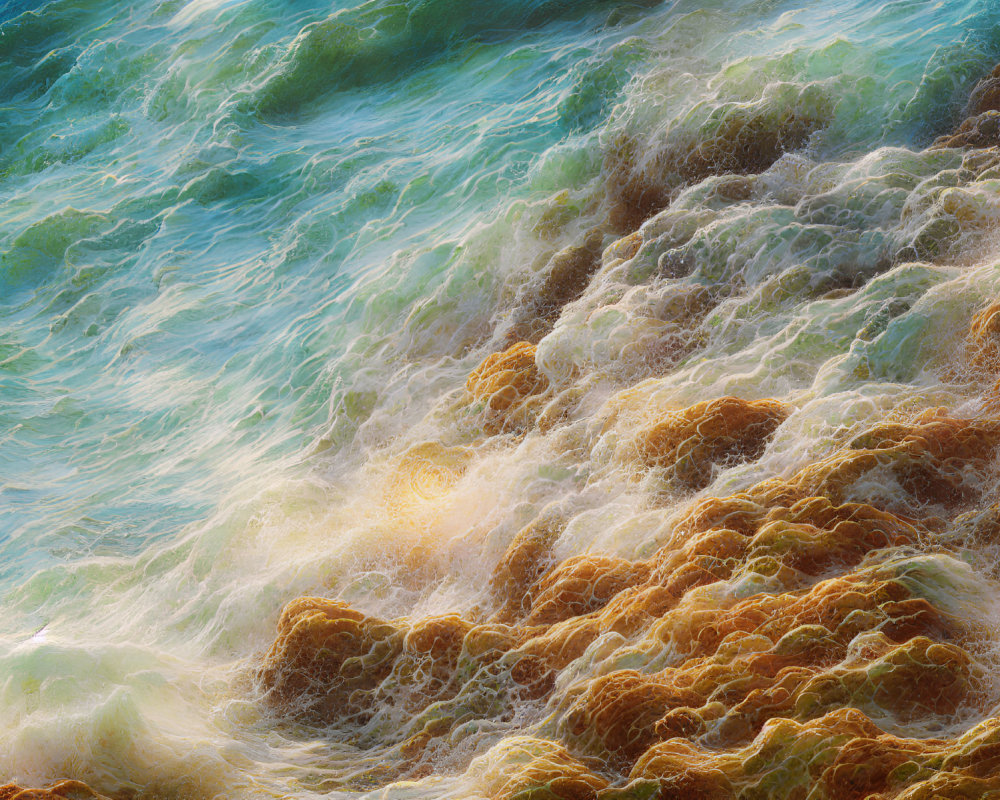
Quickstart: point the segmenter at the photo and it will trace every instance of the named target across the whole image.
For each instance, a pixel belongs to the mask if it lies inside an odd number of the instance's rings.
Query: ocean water
[[[688,591],[636,629],[602,625],[599,579],[609,563],[696,563],[681,532],[696,502],[746,493],[770,478],[790,481],[880,424],[922,424],[936,415],[987,422],[996,369],[965,346],[972,317],[1000,295],[1000,160],[992,150],[927,149],[961,121],[972,89],[1000,60],[1000,4],[989,0],[716,0],[492,0],[148,0],[7,0],[0,7],[0,780],[35,786],[75,778],[112,797],[529,797],[507,779],[571,757],[616,790],[649,777],[637,751],[587,736],[610,723],[580,710],[616,670],[656,676],[688,659],[662,626],[752,599],[807,596],[822,581],[883,576],[973,632],[944,635],[974,687],[949,706],[899,707],[900,698],[932,692],[922,673],[883,695],[846,694],[821,709],[858,708],[882,730],[905,739],[962,742],[995,719],[1000,696],[993,539],[961,537],[970,515],[991,509],[999,485],[992,457],[960,452],[949,496],[919,491],[884,464],[807,491],[892,513],[921,533],[868,545],[864,561],[836,556],[789,579],[774,549]],[[515,632],[511,652],[534,654],[550,625],[591,615],[598,627],[579,649],[549,660],[551,686],[501,699],[495,671],[448,674],[454,690],[443,699],[401,669],[380,678],[364,718],[313,710],[322,686],[278,701],[266,668],[282,607],[301,596],[330,598],[403,631],[442,614]],[[694,454],[686,466],[636,455],[642,430],[694,404],[726,397],[780,402],[780,417],[752,458]],[[504,611],[503,571],[523,530],[551,527],[546,565],[597,564],[577,578],[594,597],[554,616]],[[466,381],[485,359],[526,338],[536,406],[515,413]],[[731,695],[707,692],[705,745],[745,753],[777,722],[722,741]],[[777,770],[740,790],[748,797],[838,796]],[[866,628],[846,655],[804,662],[812,674],[865,662]],[[780,641],[745,634],[739,647],[782,653]],[[819,717],[800,704],[772,715],[804,725]],[[520,587],[538,606],[542,570]],[[897,662],[873,655],[869,683]],[[969,435],[991,443],[989,425]]]

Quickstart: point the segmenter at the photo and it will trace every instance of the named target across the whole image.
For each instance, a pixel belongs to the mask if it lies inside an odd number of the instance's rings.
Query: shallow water
[[[928,145],[959,123],[971,89],[1000,59],[1000,5],[993,2],[691,2],[372,0],[359,5],[282,0],[0,3],[0,589],[0,778],[31,786],[74,777],[107,794],[158,797],[509,797],[502,781],[546,742],[562,742],[617,787],[638,775],[568,730],[594,679],[627,667],[648,676],[685,661],[671,637],[603,628],[576,657],[560,660],[551,691],[503,700],[469,699],[486,676],[471,673],[461,707],[420,705],[421,685],[391,674],[364,722],[305,716],[268,698],[259,670],[283,605],[304,594],[335,598],[367,615],[406,624],[449,612],[484,622],[503,605],[495,577],[524,526],[550,525],[552,565],[582,555],[635,561],[683,549],[682,522],[697,499],[729,496],[828,459],[877,422],[912,422],[934,407],[962,420],[986,416],[993,370],[963,345],[972,317],[999,294],[1000,158]],[[671,619],[750,598],[809,592],[819,581],[880,570],[962,625],[977,690],[950,711],[912,716],[881,697],[843,700],[901,738],[957,737],[995,715],[997,589],[986,543],[959,538],[959,515],[995,503],[997,473],[989,457],[967,457],[957,504],[874,469],[837,488],[836,502],[858,501],[927,525],[921,536],[874,547],[862,564],[834,561],[794,581],[751,560],[686,595]],[[695,454],[696,468],[636,457],[637,437],[669,413],[724,396],[782,401],[782,416],[752,459]],[[484,357],[531,338],[540,401],[520,418],[464,387]],[[399,741],[446,712],[453,726],[408,762]],[[554,252],[588,242],[564,283],[551,279]],[[794,780],[779,779],[753,797],[782,797]]]

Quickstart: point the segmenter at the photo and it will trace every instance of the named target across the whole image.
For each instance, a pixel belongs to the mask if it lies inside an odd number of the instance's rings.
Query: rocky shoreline
[[[769,478],[731,496],[697,498],[672,517],[666,543],[643,559],[582,555],[559,559],[552,546],[569,522],[557,514],[540,515],[516,535],[492,574],[489,608],[420,619],[381,619],[322,596],[298,598],[284,608],[274,644],[253,671],[265,704],[277,718],[380,747],[379,763],[354,778],[356,788],[427,776],[442,753],[487,720],[510,720],[526,706],[535,710],[537,735],[502,739],[498,767],[474,761],[484,793],[495,800],[637,800],[648,798],[808,798],[812,800],[978,798],[1000,790],[1000,724],[990,677],[978,649],[988,621],[977,617],[974,570],[995,580],[994,550],[1000,542],[1000,508],[984,491],[1000,440],[1000,307],[990,304],[975,316],[945,379],[981,383],[983,402],[975,415],[932,408],[875,424],[787,478]],[[513,316],[505,348],[488,356],[470,376],[457,406],[465,409],[479,445],[555,430],[573,413],[579,388],[552,380],[540,365],[540,344],[567,305],[581,298],[596,273],[641,269],[645,244],[663,233],[656,220],[682,187],[716,177],[709,189],[730,203],[753,195],[760,175],[822,125],[822,102],[793,98],[788,115],[777,119],[752,108],[724,116],[716,139],[693,148],[674,141],[641,158],[635,143],[620,139],[606,157],[609,219],[582,244],[552,257],[534,295],[521,298],[524,312]],[[670,497],[688,497],[710,485],[713,469],[756,460],[793,409],[781,398],[722,397],[671,410],[630,429],[612,458],[639,481],[652,481]],[[973,91],[964,121],[931,149],[965,149],[956,158],[968,182],[1000,167],[1000,66]],[[862,280],[909,260],[932,261],[951,246],[963,224],[962,196],[935,197],[951,216],[927,218],[905,244],[883,252]],[[676,292],[668,321],[687,342],[644,356],[651,372],[675,360],[726,286]],[[476,447],[434,443],[400,458],[401,482],[427,472],[444,485],[459,480]],[[0,787],[0,800],[101,800],[83,784],[65,782],[43,790]],[[656,260],[656,275],[682,275],[697,267],[677,246],[672,256]],[[560,680],[561,673],[583,656],[602,670],[579,680]],[[816,296],[836,296],[857,278],[847,275],[814,288]],[[887,721],[918,726],[926,735],[905,737],[886,732]],[[965,725],[961,735],[937,737],[958,719]],[[604,409],[603,425],[616,425],[614,401]],[[874,484],[869,501],[858,501],[860,483]],[[621,238],[602,249],[607,230]],[[894,486],[890,501],[876,488]]]
[[[974,798],[1000,789],[1000,718],[990,716],[990,679],[973,653],[985,622],[957,615],[929,589],[931,575],[960,592],[971,555],[998,544],[1000,512],[980,491],[1000,443],[1000,386],[990,388],[982,415],[963,419],[933,408],[908,419],[881,423],[786,480],[768,479],[735,496],[702,498],[676,521],[669,542],[646,560],[578,556],[559,561],[551,549],[566,520],[540,519],[517,534],[490,581],[494,605],[473,619],[450,615],[418,620],[380,620],[323,598],[300,598],[287,607],[259,674],[267,700],[277,712],[342,731],[369,723],[376,709],[403,703],[414,721],[388,736],[392,764],[379,767],[383,781],[427,775],[438,753],[474,719],[511,716],[519,702],[547,702],[546,738],[515,738],[519,770],[493,779],[488,793],[497,800],[680,797],[717,798]],[[677,173],[683,183],[732,174],[726,192],[747,192],[745,174],[764,170],[821,124],[813,119],[758,119],[751,115],[724,123],[719,139],[683,156],[669,145],[640,171],[627,144],[609,156],[613,225],[627,234],[603,255],[624,264],[642,248],[632,231],[669,203],[669,188],[644,182],[644,175]],[[659,480],[689,492],[706,486],[713,466],[755,459],[789,412],[781,401],[725,397],[670,413],[638,434],[621,455],[640,473],[657,470]],[[556,392],[537,366],[534,336],[488,358],[469,378],[465,402],[477,409],[486,436],[518,435],[551,421]],[[933,148],[969,148],[966,161],[997,159],[1000,68],[977,85],[962,124]],[[955,369],[993,381],[1000,372],[1000,333],[995,305],[974,318]],[[633,666],[567,685],[558,683],[559,672],[594,647],[619,651],[616,661]],[[956,738],[893,736],[874,719],[926,722],[928,732],[965,717],[968,729]],[[890,505],[849,501],[860,479],[878,480],[900,488]],[[551,267],[586,283],[595,268],[567,270],[560,265],[593,261],[589,244]],[[568,289],[549,277],[551,306],[582,295],[584,285]],[[737,579],[764,591],[736,594],[721,587]]]

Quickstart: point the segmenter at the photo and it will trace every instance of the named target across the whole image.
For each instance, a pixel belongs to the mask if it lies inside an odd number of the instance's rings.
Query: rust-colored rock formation
[[[969,591],[992,590],[970,549],[1000,545],[1000,516],[993,487],[1000,442],[1000,414],[987,393],[986,410],[965,417],[936,408],[876,421],[858,434],[841,434],[823,455],[725,497],[702,497],[670,512],[656,508],[663,498],[650,491],[650,518],[659,514],[642,559],[596,552],[559,559],[560,541],[572,520],[549,509],[518,531],[502,554],[475,613],[383,622],[334,601],[306,598],[289,605],[259,676],[274,709],[349,731],[360,720],[367,735],[389,708],[405,709],[407,724],[380,736],[399,746],[396,755],[410,764],[458,741],[475,726],[530,720],[535,735],[502,738],[486,756],[479,789],[495,800],[636,800],[658,797],[826,800],[922,800],[1000,796],[1000,719],[988,717],[999,701],[982,641],[992,634],[974,607],[957,611]],[[713,174],[760,172],[824,124],[826,106],[815,97],[783,115],[751,102],[722,109],[712,138],[692,144],[675,132],[657,149],[624,136],[611,143],[605,162],[614,227],[631,230],[668,201],[678,187]],[[642,393],[621,392],[603,429],[617,435],[612,466],[635,466],[647,490],[661,479],[671,492],[703,491],[720,468],[759,459],[792,409],[779,401],[723,397],[656,417],[642,405]],[[488,358],[468,377],[466,400],[486,434],[556,431],[535,418],[550,391],[536,364],[534,342],[588,282],[602,254],[595,242],[557,254],[512,327],[520,341]],[[993,384],[1000,375],[1000,303],[977,312],[949,380]],[[973,93],[968,120],[943,147],[1000,145],[1000,68]],[[611,262],[636,255],[642,236],[631,236],[605,252]]]
[[[525,704],[546,700],[555,712],[547,732],[560,742],[531,739],[517,769],[489,780],[489,797],[506,798],[647,798],[654,791],[726,798],[748,791],[752,796],[784,798],[812,789],[819,797],[934,797],[934,793],[993,788],[991,744],[892,736],[883,726],[949,725],[956,719],[980,717],[993,704],[989,678],[969,646],[980,633],[975,622],[949,614],[922,592],[935,571],[962,570],[948,544],[995,536],[996,515],[968,512],[968,504],[979,497],[977,476],[991,460],[1000,441],[1000,421],[957,419],[933,409],[910,421],[877,424],[844,447],[789,477],[764,481],[735,496],[702,498],[675,519],[669,538],[646,560],[582,554],[559,562],[553,554],[565,521],[556,515],[544,515],[517,533],[491,578],[494,622],[471,620],[454,614],[429,619],[381,621],[330,599],[302,598],[287,606],[259,674],[268,701],[279,712],[346,731],[394,710],[404,710],[406,723],[383,735],[396,743],[397,774],[421,775],[420,760],[472,719],[507,719]],[[663,468],[672,468],[698,446],[707,462],[724,454],[753,455],[787,413],[780,404],[729,399],[696,406],[653,441],[668,443],[652,451]],[[555,676],[601,639],[617,635],[622,664],[556,690]],[[894,509],[880,508],[881,494],[865,499],[866,488],[894,482]],[[915,554],[938,553],[936,566],[912,562]],[[938,537],[953,516],[954,534]]]
[[[529,625],[547,625],[585,615],[605,607],[607,603],[626,589],[646,582],[653,566],[646,562],[631,562],[624,559],[598,556],[578,556],[567,559],[550,571],[531,589],[531,609],[525,623]]]
[[[333,722],[348,721],[366,714],[374,691],[389,674],[403,648],[406,631],[401,626],[368,617],[342,603],[313,597],[303,597],[292,602],[284,609],[278,624],[278,636],[264,660],[260,676],[270,701],[279,709],[296,715]]]
[[[391,674],[397,696],[411,686],[405,702],[414,709],[457,694],[457,677],[499,662],[520,696],[538,696],[551,690],[551,678],[605,632],[644,636],[668,648],[682,664],[654,674],[613,673],[594,682],[576,706],[574,729],[603,732],[599,751],[633,761],[664,732],[703,730],[676,709],[712,707],[717,741],[743,741],[775,715],[806,718],[843,705],[883,707],[902,720],[912,715],[951,715],[976,700],[981,682],[973,662],[954,642],[961,636],[956,624],[884,569],[823,579],[832,570],[854,570],[872,551],[915,544],[933,535],[921,522],[863,503],[846,501],[852,485],[873,469],[884,469],[920,504],[957,502],[957,484],[989,459],[1000,435],[994,422],[952,419],[934,411],[910,423],[880,424],[852,441],[848,447],[782,481],[768,480],[735,497],[703,499],[676,523],[672,539],[646,561],[581,555],[556,564],[551,550],[563,527],[558,520],[542,519],[520,531],[495,570],[492,583],[499,623],[480,625],[453,615],[414,622],[377,620],[335,601],[305,597],[288,605],[279,622],[279,637],[264,660],[260,678],[276,708],[330,724],[367,718]],[[784,588],[721,606],[699,600],[695,590],[753,574]],[[850,643],[866,632],[874,636],[864,666],[833,668],[847,657]],[[760,419],[752,424],[772,424],[785,412],[764,404]],[[756,644],[736,657],[729,650],[739,638]],[[629,730],[620,733],[610,719],[620,713]],[[637,691],[645,698],[642,713],[632,706]]]
[[[553,563],[552,546],[564,528],[564,523],[561,519],[544,516],[533,521],[517,533],[496,567],[490,583],[493,596],[499,607],[496,617],[504,622],[511,622],[530,612],[531,604],[531,589]]]
[[[787,405],[771,400],[747,401],[733,397],[724,397],[717,400],[702,402],[681,411],[667,415],[665,419],[640,433],[635,445],[637,457],[644,467],[662,467],[670,478],[686,489],[701,489],[710,482],[715,468],[759,458],[772,435],[789,414]]]
[[[729,747],[750,740],[773,718],[809,719],[842,706],[889,710],[899,719],[952,718],[960,708],[980,702],[985,684],[969,655],[955,645],[933,641],[953,637],[958,631],[926,601],[913,597],[902,585],[885,580],[849,581],[834,578],[801,595],[756,596],[721,613],[716,609],[677,608],[656,624],[654,635],[682,660],[679,665],[649,675],[626,669],[593,679],[567,715],[564,734],[587,753],[611,758],[621,769],[628,769],[651,745],[679,735]],[[851,641],[869,631],[873,632],[864,660],[845,666]]]
[[[922,800],[1000,796],[1000,719],[987,717],[999,700],[980,644],[989,626],[953,607],[963,583],[989,580],[969,567],[969,548],[1000,545],[1000,515],[993,487],[1000,439],[1000,302],[979,310],[947,380],[995,384],[978,416],[961,417],[937,408],[875,422],[858,435],[843,434],[822,456],[724,497],[703,497],[660,518],[653,545],[635,560],[596,551],[559,560],[559,541],[571,519],[546,511],[517,531],[501,556],[475,613],[383,621],[332,599],[301,598],[287,605],[257,677],[273,711],[353,737],[377,735],[403,766],[386,775],[421,775],[419,763],[477,729],[530,719],[535,735],[501,738],[496,764],[483,770],[480,791],[494,800],[637,800],[651,798],[814,800]],[[804,90],[778,110],[762,102],[720,105],[712,134],[694,142],[675,129],[654,146],[622,133],[604,151],[610,227],[632,232],[687,185],[713,175],[760,173],[806,141],[830,116],[830,103]],[[705,490],[721,468],[759,459],[792,408],[776,400],[715,399],[650,419],[637,392],[610,415],[620,437],[611,462],[636,468],[646,488],[661,481],[673,495]],[[507,349],[489,356],[469,375],[463,401],[487,435],[553,431],[556,424],[536,419],[553,392],[536,362],[536,345],[601,267],[604,236],[596,229],[579,245],[556,253],[519,297]],[[964,123],[933,147],[985,148],[1000,145],[1000,66],[974,90]],[[460,479],[470,452],[423,444],[398,469],[400,486],[447,485]],[[613,243],[603,256],[618,267],[641,250],[642,234]],[[696,286],[698,294],[678,306],[692,319],[707,314],[717,290]],[[691,272],[693,264],[657,265],[659,279]],[[738,199],[748,188],[736,177],[722,189]]]
[[[287,605],[280,618],[277,638],[264,659],[258,674],[267,702],[278,712],[310,723],[340,728],[367,723],[375,713],[401,707],[414,724],[395,731],[395,739],[410,737],[406,747],[414,751],[420,743],[447,732],[461,720],[441,706],[466,690],[466,680],[480,681],[491,698],[482,701],[498,710],[515,700],[537,698],[552,689],[552,670],[538,656],[516,649],[531,631],[494,623],[477,624],[454,614],[411,621],[401,620],[386,621],[366,615],[342,603],[315,597],[302,597]],[[438,715],[430,725],[418,715],[433,704],[438,704]]]
[[[473,401],[483,406],[483,428],[491,434],[521,430],[529,424],[531,411],[530,400],[545,391],[548,386],[548,380],[537,368],[535,361],[535,346],[527,342],[518,342],[502,352],[491,354],[472,372],[466,383],[466,388]]]

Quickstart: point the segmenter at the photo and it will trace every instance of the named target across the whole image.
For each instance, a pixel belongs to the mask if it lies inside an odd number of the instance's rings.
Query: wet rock
[[[600,268],[603,245],[603,234],[600,229],[590,231],[581,245],[571,246],[557,252],[549,261],[542,271],[543,278],[532,282],[520,295],[512,317],[511,327],[507,334],[508,344],[523,341],[536,344],[551,330],[563,307],[582,295],[593,276]]]
[[[799,96],[784,98],[780,104],[767,100],[746,104],[721,105],[696,139],[669,132],[663,141],[650,145],[626,134],[617,135],[606,150],[604,162],[610,223],[615,230],[629,232],[636,229],[647,219],[667,206],[679,188],[715,176],[733,174],[757,174],[770,167],[785,153],[803,147],[811,135],[825,124],[831,112],[830,105],[824,98],[814,97],[807,86]]]
[[[554,562],[552,546],[565,527],[565,522],[556,517],[543,516],[523,528],[514,538],[494,570],[490,583],[492,594],[499,607],[496,617],[499,621],[512,622],[528,614],[532,604],[530,591],[538,580]]]
[[[376,688],[389,674],[402,651],[406,631],[402,626],[366,616],[343,603],[316,597],[303,597],[288,603],[278,622],[278,636],[265,657],[259,674],[270,704],[283,713],[329,724],[362,718],[370,712],[370,700]]]
[[[991,110],[1000,111],[1000,64],[992,72],[978,83],[971,94],[968,106],[969,114],[981,114]]]
[[[643,562],[631,562],[624,559],[596,556],[580,556],[565,560],[548,573],[531,591],[531,611],[525,623],[529,625],[546,625],[597,611],[625,589],[643,583],[650,571],[650,565]]]
[[[486,794],[493,800],[597,800],[600,792],[608,787],[608,781],[575,758],[562,746],[556,743],[531,737],[518,737],[505,745],[501,761],[487,770],[482,782]]]
[[[669,477],[687,489],[696,490],[709,484],[716,469],[741,462],[759,458],[774,432],[788,416],[788,406],[773,400],[747,401],[731,396],[703,402],[669,415],[662,421],[642,432],[635,443],[636,456],[646,468],[659,467],[664,469]]]
[[[967,351],[966,356],[968,365],[973,371],[987,375],[996,375],[1000,370],[1000,302],[994,302],[978,312],[971,321],[967,338]]]
[[[939,137],[933,144],[931,149],[958,148],[986,148],[1000,145],[1000,111],[991,111],[967,118],[952,134]]]
[[[985,148],[1000,145],[1000,65],[973,88],[965,114],[965,118],[954,132],[940,137],[932,144],[932,149],[951,148]]]
[[[852,441],[848,447],[802,469],[789,480],[774,479],[762,482],[749,491],[756,501],[767,505],[793,501],[809,496],[825,496],[836,502],[860,498],[862,481],[874,492],[873,479],[898,485],[903,491],[893,499],[894,506],[914,509],[934,505],[944,509],[955,508],[978,497],[982,484],[982,472],[992,460],[1000,440],[1000,421],[950,418],[939,409],[930,409],[911,423],[895,423],[876,426]]]
[[[492,434],[524,430],[530,423],[533,410],[529,402],[547,389],[549,380],[538,370],[535,361],[535,346],[527,342],[518,342],[502,352],[491,354],[471,373],[466,383],[466,389],[474,403],[479,404],[482,408],[484,430]]]
[[[481,721],[501,722],[546,704],[545,734],[559,741],[520,737],[502,741],[510,750],[483,775],[484,792],[492,798],[618,800],[676,796],[781,798],[812,794],[819,798],[974,796],[999,789],[1000,722],[991,719],[956,739],[891,736],[880,725],[929,730],[982,716],[994,702],[987,672],[974,655],[980,624],[949,609],[949,599],[970,568],[948,549],[997,538],[995,510],[969,511],[1000,442],[1000,421],[962,419],[935,408],[907,420],[881,422],[788,477],[765,480],[732,497],[705,497],[674,518],[658,550],[637,561],[595,552],[558,561],[555,546],[567,522],[559,513],[543,514],[516,535],[494,571],[490,586],[493,621],[485,623],[456,614],[384,622],[336,601],[305,597],[288,605],[259,674],[267,702],[278,712],[313,724],[379,732],[401,766],[384,772],[383,780],[423,776],[437,757]],[[668,470],[696,451],[698,463],[756,456],[788,412],[781,403],[724,399],[690,407],[644,432],[646,465]],[[970,357],[992,364],[993,307],[974,319],[970,341],[982,344]],[[557,681],[558,674],[584,656],[601,668]],[[892,481],[894,506],[887,509],[878,488]]]

